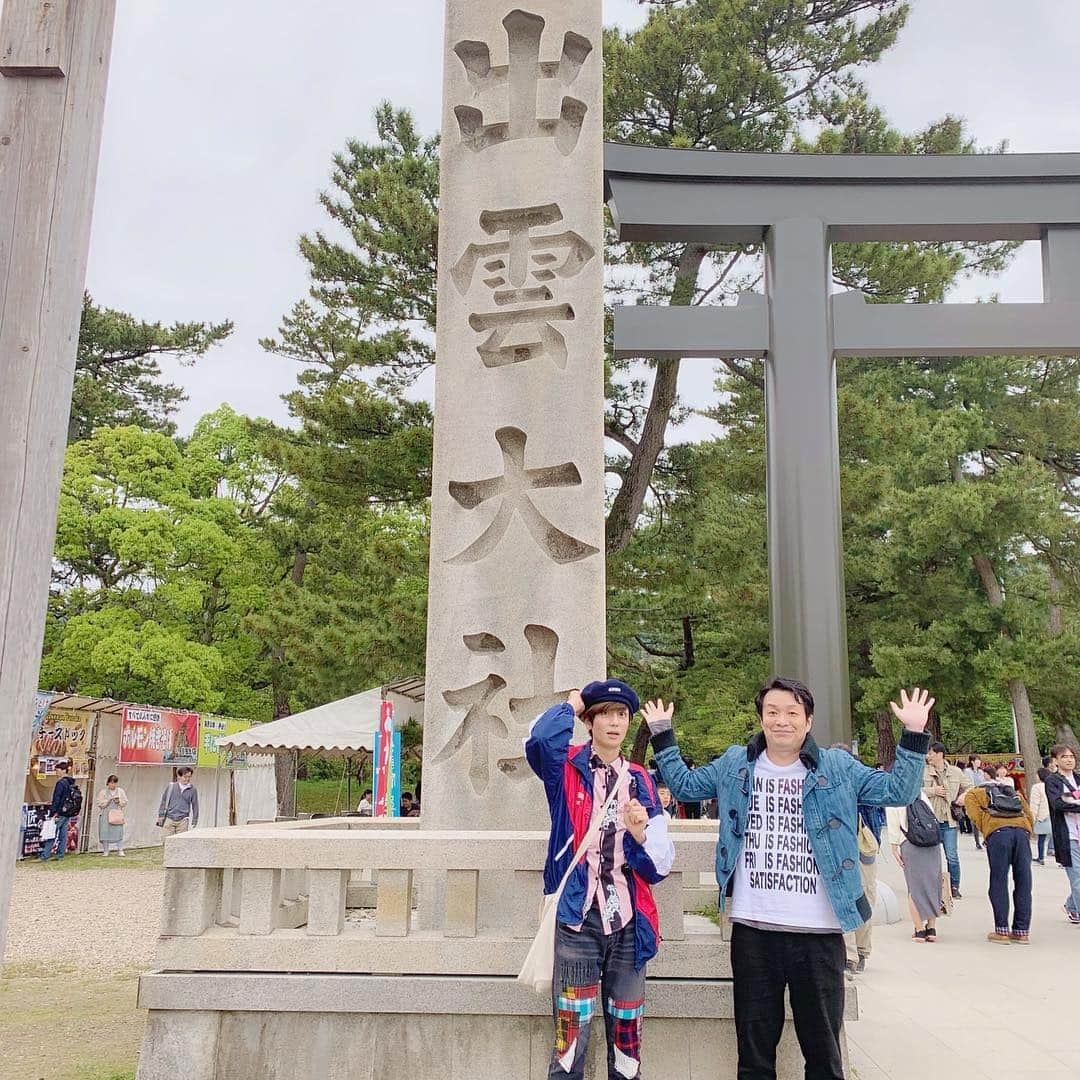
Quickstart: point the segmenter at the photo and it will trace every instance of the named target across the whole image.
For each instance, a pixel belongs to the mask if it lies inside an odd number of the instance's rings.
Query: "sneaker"
[[[996,930],[987,934],[987,940],[996,943],[1010,943],[1012,939],[1009,931],[1000,932]]]
[[[1071,924],[1080,924],[1080,913],[1077,913],[1070,910],[1067,905],[1063,905],[1063,908]]]
[[[857,963],[855,970],[856,974],[860,974],[864,973],[866,966],[866,957],[860,956]]]
[[[951,891],[952,898],[955,900],[962,899],[962,894],[958,888],[952,888]]]

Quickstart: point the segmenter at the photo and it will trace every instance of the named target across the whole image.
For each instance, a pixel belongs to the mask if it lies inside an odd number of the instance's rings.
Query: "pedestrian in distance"
[[[965,775],[969,782],[969,790],[984,782],[987,778],[984,773],[981,758],[976,755],[971,758],[968,766],[965,770]],[[982,837],[975,825],[968,818],[975,841],[977,851],[982,849]]]
[[[958,849],[957,804],[971,785],[960,769],[945,760],[946,748],[941,741],[933,741],[927,754],[923,786],[940,827],[941,840],[949,872],[952,899],[960,899],[961,870]]]
[[[873,910],[877,897],[877,873],[876,866],[880,842],[873,830],[874,815],[880,811],[879,807],[859,806],[858,843],[860,874],[865,897]],[[866,920],[855,931],[844,934],[847,974],[850,979],[864,972],[872,951],[872,918]],[[838,741],[830,747],[852,753],[851,745]]]
[[[55,824],[55,834],[49,839],[43,840],[39,856],[41,861],[48,862],[55,849],[57,862],[62,860],[67,850],[68,844],[70,823],[72,819],[77,819],[82,810],[82,793],[70,775],[70,762],[65,759],[56,763],[55,768],[60,777],[55,786],[46,820],[52,820]]]
[[[941,912],[943,891],[942,865],[943,849],[940,826],[928,795],[924,790],[906,807],[890,807],[887,811],[890,842],[894,858],[903,871],[913,929],[912,940],[917,943],[937,943],[937,919]]]
[[[857,833],[858,805],[906,805],[919,794],[930,737],[925,731],[933,698],[919,688],[890,707],[904,726],[892,772],[872,770],[845,751],[819,748],[812,736],[814,700],[810,689],[795,679],[773,678],[764,685],[754,701],[762,728],[746,745],[734,746],[707,765],[689,771],[679,751],[673,728],[674,707],[657,700],[643,709],[660,773],[678,801],[717,798],[719,825],[716,858],[719,904],[733,923],[731,950],[739,1076],[744,1079],[775,1077],[777,1047],[784,1025],[787,992],[807,1075],[815,1080],[842,1080],[844,1075],[840,1041],[845,999],[845,932],[854,931],[873,914],[860,877]]]
[[[362,793],[362,795],[357,807],[357,811],[360,815],[369,817],[373,815],[372,790],[366,788]]]
[[[610,1080],[639,1077],[647,963],[659,948],[658,914],[651,888],[670,872],[675,853],[654,781],[642,766],[626,761],[621,750],[633,715],[640,709],[638,695],[623,681],[613,679],[593,682],[570,693],[567,702],[549,708],[533,724],[525,744],[526,761],[544,784],[552,822],[544,879],[545,895],[552,895],[569,872],[558,906],[552,993],[556,1039],[548,1075],[582,1080],[592,1025],[602,1010],[607,1040],[607,1074]],[[571,744],[576,718],[581,719],[590,736],[586,743]],[[573,860],[583,846],[585,850],[575,865]]]
[[[1051,838],[1051,830],[1052,826],[1048,799],[1046,793],[1046,780],[1051,771],[1046,767],[1042,767],[1038,771],[1039,782],[1033,785],[1030,794],[1030,806],[1034,819],[1034,829],[1037,845],[1037,856],[1035,861],[1039,866],[1044,866],[1047,843]]]
[[[1035,821],[1030,808],[1022,793],[1003,780],[971,789],[965,797],[965,809],[983,835],[990,871],[989,896],[994,918],[994,929],[986,935],[989,941],[1000,944],[1028,944],[1032,912],[1031,841]],[[1012,921],[1010,926],[1009,880],[1012,875]]]
[[[1080,786],[1076,772],[1076,755],[1072,747],[1065,744],[1056,744],[1050,751],[1057,769],[1045,779],[1045,789],[1051,817],[1051,827],[1055,859],[1067,872],[1070,890],[1064,905],[1065,913],[1072,924],[1080,924]]]
[[[125,792],[119,785],[117,774],[110,774],[107,779],[105,788],[99,793],[96,799],[99,813],[98,830],[103,856],[108,857],[110,848],[115,846],[118,856],[124,857],[124,843],[125,809],[128,804],[128,799]]]
[[[193,771],[189,766],[182,766],[177,771],[176,780],[168,785],[163,792],[158,811],[157,826],[163,828],[165,838],[183,833],[197,826],[199,815],[198,793],[192,781]]]

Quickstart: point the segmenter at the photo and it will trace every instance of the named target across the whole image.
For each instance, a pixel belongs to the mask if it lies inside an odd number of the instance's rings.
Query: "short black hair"
[[[119,777],[115,774],[110,774],[107,778],[106,782],[107,784],[115,781],[118,782]]]
[[[929,750],[933,752],[943,754],[947,753],[947,749],[944,743],[938,740],[934,740],[930,745]]]
[[[811,692],[807,686],[798,680],[781,677],[773,677],[762,686],[755,699],[755,707],[760,720],[762,716],[764,699],[768,692],[775,690],[782,690],[792,693],[798,702],[804,706],[807,716],[812,716],[814,711],[814,700]]]
[[[372,789],[364,789],[362,793],[362,798],[373,794]]]
[[[411,801],[413,800],[413,793],[409,791],[405,791],[401,793],[400,799],[404,800],[407,799]]]
[[[1037,770],[1037,774],[1040,781],[1045,782],[1048,776],[1052,775],[1050,771],[1047,767],[1043,767]]]
[[[1042,757],[1042,764],[1043,768],[1048,768],[1050,764],[1051,760],[1051,755],[1048,754]]]
[[[178,768],[177,773],[178,776],[185,775],[193,775],[193,769],[189,766],[185,765]]]
[[[56,762],[54,768],[58,770],[69,771],[70,767],[70,763],[66,760],[61,760]]]

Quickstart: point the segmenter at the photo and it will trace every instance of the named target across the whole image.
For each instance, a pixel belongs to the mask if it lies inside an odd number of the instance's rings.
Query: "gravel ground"
[[[54,863],[37,865],[26,862],[17,863],[4,960],[14,966],[62,963],[82,969],[116,970],[131,967],[145,968],[152,964],[160,924],[163,872],[159,869],[119,869],[110,856],[111,867],[81,869],[59,867]]]

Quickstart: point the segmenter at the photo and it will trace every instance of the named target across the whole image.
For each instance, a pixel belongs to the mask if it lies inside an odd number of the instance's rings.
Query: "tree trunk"
[[[1029,790],[1038,769],[1042,763],[1026,683],[1019,676],[1007,680],[1008,693],[1015,717],[1021,754],[1025,770],[1025,785]],[[1004,591],[989,559],[980,552],[972,556],[972,561],[991,607],[1001,609],[1004,603]],[[1002,634],[1010,639],[1012,635],[1008,627],[1003,625]]]
[[[883,710],[874,715],[877,732],[877,759],[887,768],[891,767],[895,760],[896,750],[896,742],[890,710]]]
[[[277,800],[277,815],[283,817],[296,816],[295,782],[296,769],[294,755],[277,753],[275,757],[275,777]],[[289,692],[284,679],[284,650],[278,645],[272,649],[271,657],[272,673],[271,677],[275,720],[291,715],[291,708]]]
[[[624,550],[632,536],[645,499],[657,460],[664,447],[665,436],[676,399],[680,359],[661,359],[656,362],[655,377],[649,406],[638,441],[607,519],[607,551],[612,554]],[[688,246],[683,250],[670,301],[670,306],[688,306],[693,303],[700,269],[708,248],[701,246]]]
[[[648,726],[646,722],[641,720],[635,739],[631,753],[631,762],[641,765],[644,765],[650,741],[650,734]]]

